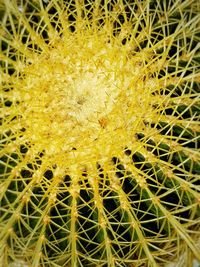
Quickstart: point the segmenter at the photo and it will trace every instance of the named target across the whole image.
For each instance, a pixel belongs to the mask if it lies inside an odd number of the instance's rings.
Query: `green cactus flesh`
[[[109,267],[162,266],[167,262],[178,258],[182,252],[187,253],[188,265],[193,257],[200,261],[200,249],[197,242],[200,237],[200,100],[200,2],[195,0],[137,0],[133,1],[123,0],[45,0],[1,0],[0,7],[0,79],[1,101],[0,130],[0,266],[5,267],[14,262],[23,262],[29,266],[76,267],[80,266]]]

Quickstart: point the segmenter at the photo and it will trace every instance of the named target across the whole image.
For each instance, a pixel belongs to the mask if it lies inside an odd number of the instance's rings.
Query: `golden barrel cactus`
[[[199,99],[200,91],[200,2],[196,0],[131,0],[1,0],[0,7],[0,88],[1,92],[0,157],[0,266],[5,267],[13,262],[22,261],[28,266],[77,267],[112,267],[161,266],[170,261],[179,257],[182,252],[187,253],[188,265],[193,257],[200,261],[200,250],[197,244],[200,234],[200,107]]]

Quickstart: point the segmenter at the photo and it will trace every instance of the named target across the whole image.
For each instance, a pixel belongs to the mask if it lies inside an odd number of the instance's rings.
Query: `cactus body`
[[[3,0],[0,6],[1,25],[0,30],[1,88],[0,189],[0,266],[7,266],[10,262],[22,261],[31,267],[44,266],[73,266],[106,266],[110,267],[121,266],[162,266],[167,262],[179,257],[183,250],[187,255],[188,265],[193,257],[200,260],[199,249],[195,241],[200,237],[199,227],[200,223],[200,106],[199,102],[200,84],[200,4],[196,1],[182,0],[160,1],[156,0],[130,1],[115,0],[111,1],[70,0],[28,1]]]

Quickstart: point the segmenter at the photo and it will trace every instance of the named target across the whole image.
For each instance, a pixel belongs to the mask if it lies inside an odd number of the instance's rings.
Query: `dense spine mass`
[[[13,262],[22,261],[32,267],[42,266],[101,267],[162,266],[167,262],[178,258],[182,252],[187,253],[188,267],[193,257],[200,260],[198,241],[200,237],[200,117],[200,2],[195,0],[171,0],[167,1],[151,0],[134,1],[122,0],[45,0],[3,0],[0,4],[0,88],[1,92],[0,139],[0,266],[6,267]]]

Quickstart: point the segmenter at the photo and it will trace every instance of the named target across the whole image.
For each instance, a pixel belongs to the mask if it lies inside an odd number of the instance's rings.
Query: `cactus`
[[[3,0],[0,5],[1,108],[0,169],[0,266],[4,267],[17,261],[33,267],[41,266],[104,267],[162,266],[166,263],[179,257],[182,252],[187,253],[188,263],[184,266],[189,266],[192,258],[200,259],[197,241],[200,237],[200,123],[200,106],[199,101],[200,83],[200,3],[195,0],[172,0],[168,1],[150,0],[135,1],[119,0],[45,0]]]

